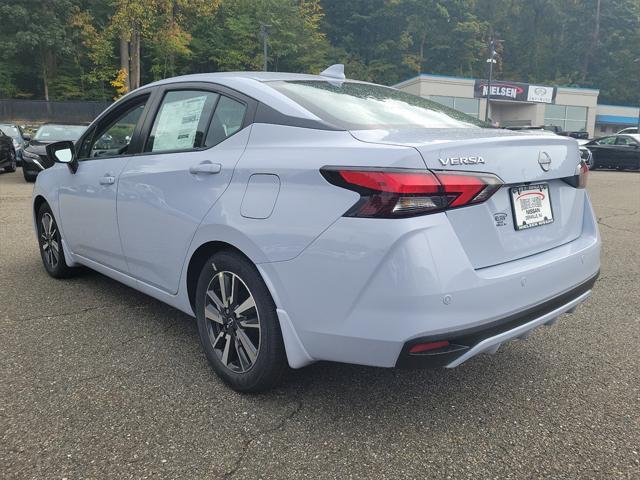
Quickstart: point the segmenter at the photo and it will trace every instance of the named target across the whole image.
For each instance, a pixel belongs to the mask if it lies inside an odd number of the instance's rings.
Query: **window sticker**
[[[197,130],[207,97],[207,95],[199,96],[167,103],[163,103],[160,113],[156,122],[156,126],[152,151],[173,150],[189,149],[194,147]]]

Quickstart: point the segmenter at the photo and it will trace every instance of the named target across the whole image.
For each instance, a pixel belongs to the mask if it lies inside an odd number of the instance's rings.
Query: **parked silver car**
[[[588,172],[574,139],[557,136],[538,136],[489,128],[482,122],[426,99],[378,85],[344,79],[341,68],[336,65],[319,75],[276,73],[215,73],[173,78],[144,86],[121,99],[96,119],[78,141],[50,144],[46,151],[59,163],[39,174],[33,196],[33,211],[44,268],[55,278],[68,276],[75,265],[85,265],[197,317],[201,341],[209,362],[221,378],[237,390],[254,391],[274,386],[288,365],[297,369],[320,359],[377,366],[439,366],[454,367],[483,352],[495,352],[504,341],[526,337],[534,327],[552,324],[562,313],[571,312],[589,296],[600,267],[600,236],[585,184]]]

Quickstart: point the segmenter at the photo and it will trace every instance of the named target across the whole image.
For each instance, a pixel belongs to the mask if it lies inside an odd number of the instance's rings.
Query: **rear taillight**
[[[574,176],[568,177],[563,178],[562,180],[576,188],[580,188],[582,189],[586,188],[588,178],[589,170],[587,163],[583,161],[581,161],[576,167]]]
[[[577,168],[579,180],[578,183],[578,188],[586,188],[587,181],[588,179],[589,169],[587,163],[583,161],[581,161]]]
[[[321,170],[322,175],[332,184],[357,192],[361,197],[359,201],[345,213],[345,216],[360,217],[395,218],[422,215],[484,202],[502,186],[501,180],[494,175],[485,173],[446,171],[435,171],[392,169],[375,169],[328,167]]]

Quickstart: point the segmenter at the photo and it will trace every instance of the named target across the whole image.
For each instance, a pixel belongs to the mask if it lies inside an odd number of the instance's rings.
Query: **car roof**
[[[616,133],[618,134],[614,134],[602,136],[594,139],[592,141],[600,140],[606,138],[628,137],[630,137],[640,142],[640,134],[632,133]]]
[[[250,71],[237,71],[235,72],[218,72],[191,74],[181,76],[173,77],[155,82],[150,85],[176,82],[191,81],[207,81],[216,82],[221,80],[234,79],[251,79],[258,82],[281,81],[324,81],[337,80],[332,78],[320,75],[296,73],[278,72]],[[344,81],[355,81],[346,79]]]
[[[221,72],[192,74],[168,78],[144,85],[124,96],[120,101],[146,89],[175,83],[204,82],[216,84],[238,91],[260,102],[265,104],[286,115],[318,121],[322,120],[296,102],[269,86],[267,82],[278,81],[310,81],[367,83],[349,79],[342,80],[320,75],[293,73],[275,72],[249,71],[247,72]]]

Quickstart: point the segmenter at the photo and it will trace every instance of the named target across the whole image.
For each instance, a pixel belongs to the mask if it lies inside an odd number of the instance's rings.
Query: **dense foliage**
[[[260,25],[269,25],[269,70],[315,72],[332,63],[344,63],[349,76],[391,85],[422,72],[477,77],[485,76],[488,40],[493,36],[498,42],[497,78],[601,89],[600,102],[636,104],[640,101],[640,0],[0,0],[0,98],[109,99],[152,80],[179,74],[210,71],[262,69],[263,58]]]

